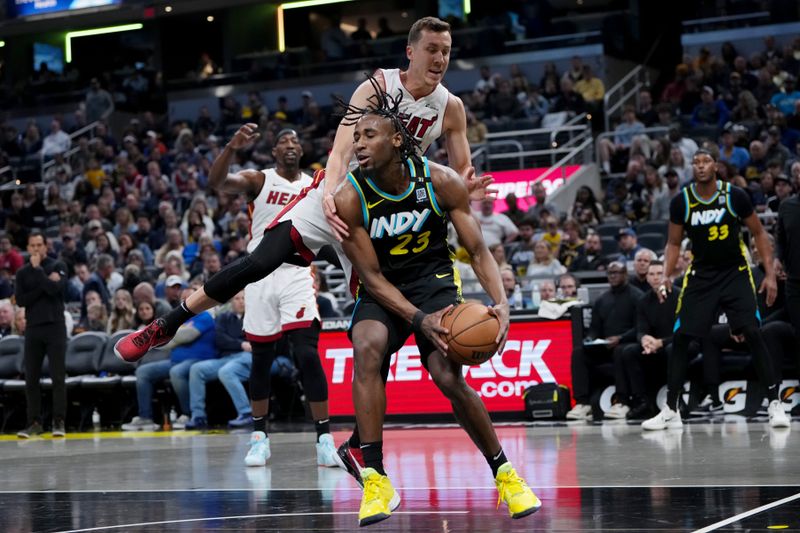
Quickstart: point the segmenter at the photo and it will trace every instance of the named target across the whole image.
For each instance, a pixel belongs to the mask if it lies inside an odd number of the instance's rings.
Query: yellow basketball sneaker
[[[510,462],[506,462],[499,468],[495,481],[499,494],[497,505],[499,508],[500,502],[505,502],[508,506],[511,517],[517,519],[531,514],[539,510],[541,506],[541,502],[528,486],[524,480],[518,475]]]
[[[379,474],[374,468],[364,468],[361,472],[361,476],[363,483],[363,492],[361,504],[359,512],[359,526],[365,526],[379,522],[388,518],[391,516],[391,505],[392,501],[399,498],[388,477],[389,476]]]

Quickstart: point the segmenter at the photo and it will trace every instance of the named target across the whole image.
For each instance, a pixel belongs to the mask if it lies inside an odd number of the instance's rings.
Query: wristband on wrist
[[[416,332],[422,332],[422,323],[425,318],[428,315],[419,309],[414,315],[412,319],[412,330]]]

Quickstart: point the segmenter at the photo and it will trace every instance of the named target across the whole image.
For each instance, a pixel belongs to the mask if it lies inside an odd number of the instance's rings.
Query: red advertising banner
[[[532,196],[531,189],[532,183],[548,170],[548,166],[539,168],[505,171],[496,171],[488,172],[494,179],[492,187],[498,190],[497,199],[495,203],[495,212],[504,212],[507,208],[504,198],[507,194],[513,193],[517,196],[519,207],[524,210],[535,205],[536,201]],[[581,166],[571,164],[549,174],[542,182],[549,196],[572,176]]]
[[[467,383],[478,392],[490,412],[518,412],[523,410],[522,393],[529,386],[543,382],[555,382],[571,387],[572,326],[570,320],[512,322],[505,350],[480,366],[463,367]],[[387,391],[387,414],[417,414],[450,413],[451,405],[437,388],[421,364],[419,352],[412,336],[402,349],[392,355]],[[352,394],[353,357],[352,346],[344,331],[324,331],[320,336],[319,351],[328,380],[330,415],[353,415]]]

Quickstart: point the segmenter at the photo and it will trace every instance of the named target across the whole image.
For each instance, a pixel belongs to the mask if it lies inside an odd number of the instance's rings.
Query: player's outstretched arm
[[[243,193],[253,200],[263,186],[265,177],[262,172],[254,170],[244,170],[234,174],[229,174],[229,168],[236,151],[243,149],[259,138],[260,134],[256,132],[258,125],[253,123],[247,123],[240,127],[231,140],[213,162],[209,172],[209,185],[212,189],[228,193],[236,194]]]
[[[378,259],[369,236],[363,224],[360,202],[351,184],[345,182],[333,197],[340,217],[350,230],[342,242],[343,250],[352,263],[367,291],[381,306],[399,316],[414,327],[415,331],[422,331],[443,353],[447,353],[447,346],[439,335],[448,333],[447,329],[440,327],[441,317],[451,306],[427,315],[408,301],[399,290],[386,279],[381,271]]]
[[[777,282],[773,259],[772,247],[766,232],[757,215],[754,211],[744,221],[750,232],[754,240],[765,271],[765,276],[759,288],[759,292],[767,291],[766,300],[767,306],[771,307],[774,303],[777,295]]]
[[[469,196],[464,179],[451,169],[440,165],[431,164],[432,180],[437,199],[444,210],[448,211],[460,242],[465,248],[470,256],[473,269],[481,285],[496,304],[491,309],[500,321],[501,325],[497,340],[499,346],[498,351],[502,352],[509,326],[509,307],[497,264],[485,244],[480,227],[470,211]],[[465,177],[467,180],[474,175],[474,169],[470,166]]]
[[[348,125],[340,123],[336,132],[332,149],[329,155],[325,170],[325,177],[323,195],[323,211],[335,237],[340,241],[348,235],[348,225],[338,216],[336,204],[333,197],[339,185],[347,174],[349,164],[354,154],[353,135],[355,125]],[[360,108],[365,108],[371,106],[370,97],[374,97],[375,91],[370,81],[366,80],[360,84],[351,97],[349,105]],[[380,70],[375,72],[375,78],[381,88],[385,91],[385,81]]]
[[[459,175],[464,177],[471,200],[481,200],[489,194],[497,192],[497,189],[487,189],[494,180],[491,175],[476,176],[472,168],[471,151],[466,132],[466,115],[463,103],[460,98],[451,94],[448,99],[443,126],[445,131],[445,143],[449,166],[456,171]]]

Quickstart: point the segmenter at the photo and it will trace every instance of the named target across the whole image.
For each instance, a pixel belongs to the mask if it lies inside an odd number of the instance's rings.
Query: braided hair
[[[367,78],[372,86],[374,93],[368,99],[369,104],[362,108],[354,106],[337,98],[337,104],[341,107],[342,124],[346,126],[353,126],[364,116],[372,114],[390,120],[395,131],[402,135],[402,143],[399,149],[403,159],[411,158],[419,160],[419,142],[407,129],[401,119],[399,107],[402,100],[402,92],[398,91],[396,98],[383,91],[375,77],[368,74]]]

